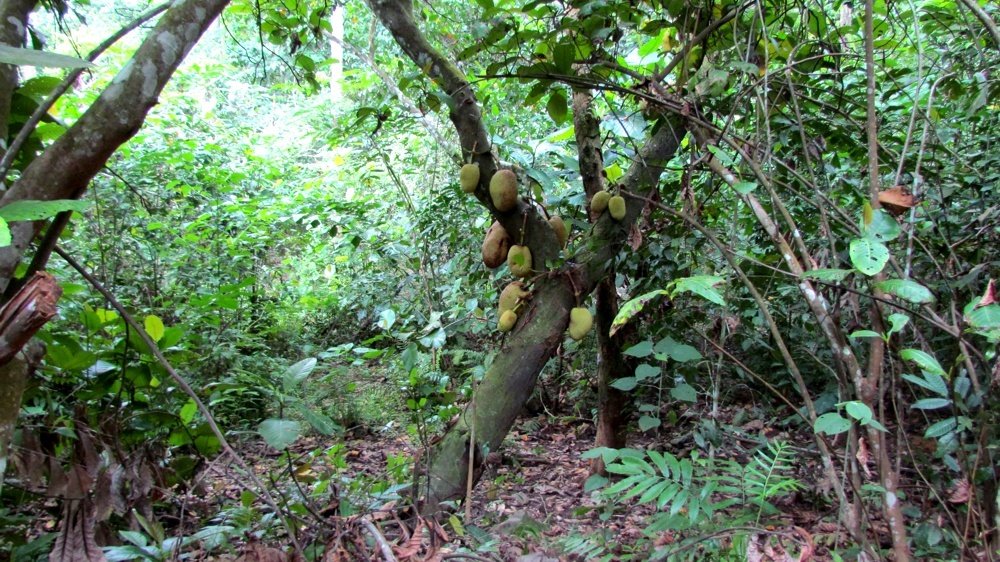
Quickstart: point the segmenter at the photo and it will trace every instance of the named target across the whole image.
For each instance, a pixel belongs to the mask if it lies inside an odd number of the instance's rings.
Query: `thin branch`
[[[1000,29],[988,14],[978,4],[975,0],[960,0],[961,4],[967,8],[986,28],[996,46],[1000,49]]]
[[[367,519],[361,517],[360,522],[372,536],[378,545],[383,557],[386,562],[397,562],[398,560],[394,554],[391,547],[388,543],[383,534]]]

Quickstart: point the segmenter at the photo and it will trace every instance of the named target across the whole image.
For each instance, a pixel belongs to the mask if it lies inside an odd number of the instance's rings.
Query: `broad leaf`
[[[10,245],[12,241],[11,233],[8,225],[6,221],[0,216],[0,247],[5,247]]]
[[[0,63],[24,66],[32,66],[62,68],[91,68],[95,64],[78,58],[54,53],[15,47],[0,44]]]
[[[889,252],[887,247],[882,243],[869,238],[859,238],[851,241],[849,251],[850,258],[853,266],[859,271],[865,275],[872,276],[880,272],[888,261],[889,257]]]
[[[951,400],[944,398],[928,398],[919,400],[912,405],[910,408],[924,410],[930,410],[944,408],[949,406],[953,403]]]
[[[661,372],[661,368],[644,363],[637,366],[635,372],[635,377],[637,381],[641,381],[659,376]]]
[[[18,200],[0,208],[0,217],[9,222],[43,220],[54,216],[63,211],[83,211],[89,206],[89,202],[77,200],[54,200],[50,201],[32,200]]]
[[[802,277],[828,282],[841,282],[853,271],[844,269],[815,269],[803,273]]]
[[[630,321],[635,316],[641,312],[645,305],[654,299],[669,294],[664,290],[658,290],[646,293],[628,301],[622,305],[618,313],[612,323],[610,330],[610,335],[614,335],[619,329]]]
[[[874,284],[877,289],[896,296],[910,302],[920,304],[932,303],[936,300],[931,292],[927,288],[912,280],[900,279],[889,279]]]
[[[165,330],[164,324],[158,316],[152,315],[147,315],[144,320],[144,326],[145,330],[149,336],[154,342],[158,342],[164,336]]]
[[[645,340],[630,347],[623,352],[624,355],[640,358],[648,356],[653,353],[653,343],[649,340]]]
[[[317,362],[317,358],[307,358],[296,363],[288,367],[283,374],[283,385],[287,392],[292,389],[308,377],[312,373],[316,366]]]
[[[681,401],[693,403],[697,401],[697,391],[691,386],[685,383],[683,383],[670,390],[670,394],[673,398]]]
[[[684,344],[677,342],[668,336],[659,341],[653,349],[657,354],[665,354],[675,361],[680,363],[698,361],[703,358],[699,351],[690,345]]]
[[[659,418],[653,417],[646,415],[644,415],[639,417],[638,423],[639,429],[644,432],[658,427],[660,426],[662,422]]]
[[[638,382],[635,377],[623,377],[616,380],[609,384],[613,388],[624,391],[628,391],[632,390],[637,387]]]
[[[258,425],[258,432],[269,446],[279,450],[284,450],[290,445],[299,437],[301,430],[300,424],[294,420],[280,419],[266,419]]]
[[[911,361],[917,364],[921,369],[941,376],[947,378],[948,374],[941,366],[937,360],[931,355],[921,350],[915,349],[905,349],[901,351],[900,355],[903,360]]]
[[[702,275],[678,279],[673,282],[674,289],[671,294],[675,295],[680,292],[691,292],[716,304],[725,305],[724,297],[713,287],[724,282],[723,278],[715,276]]]
[[[870,407],[863,403],[858,401],[850,401],[845,404],[845,410],[849,416],[864,425],[868,424],[873,418],[873,413]]]
[[[836,435],[848,431],[851,426],[851,421],[845,418],[838,413],[834,412],[830,412],[822,415],[817,418],[813,428],[816,433],[824,433],[828,435]]]

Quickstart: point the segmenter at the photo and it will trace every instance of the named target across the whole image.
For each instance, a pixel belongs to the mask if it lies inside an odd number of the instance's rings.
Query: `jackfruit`
[[[492,201],[495,208],[501,212],[507,212],[514,209],[517,204],[517,178],[513,171],[505,169],[495,173],[491,179],[489,188]]]
[[[531,294],[526,290],[524,284],[519,281],[514,281],[507,285],[502,291],[499,297],[499,303],[498,308],[500,313],[510,310],[514,310],[519,300],[523,300]]]
[[[482,247],[482,256],[484,264],[491,269],[499,267],[506,260],[511,241],[509,236],[506,231],[499,222],[494,222],[486,234]]]
[[[617,195],[610,198],[608,202],[608,209],[612,217],[616,220],[622,220],[626,214],[626,206],[625,199],[621,196]]]
[[[527,246],[513,245],[508,252],[507,263],[510,269],[511,273],[517,277],[525,278],[531,275],[532,267],[532,258],[530,250]]]
[[[555,215],[549,218],[548,222],[554,231],[559,241],[561,247],[565,248],[568,240],[568,231],[564,221],[561,217]]]
[[[463,192],[468,193],[473,193],[478,185],[480,177],[479,163],[471,163],[463,165],[460,171],[460,184]]]
[[[611,193],[606,191],[600,191],[595,194],[591,200],[591,211],[596,214],[603,213],[608,206],[609,201],[611,197]]]
[[[569,334],[571,338],[577,341],[581,340],[591,329],[593,322],[593,318],[589,310],[584,307],[577,307],[572,309],[570,313]]]
[[[517,321],[517,316],[512,310],[506,310],[500,315],[498,323],[498,329],[502,332],[508,332],[512,330]]]

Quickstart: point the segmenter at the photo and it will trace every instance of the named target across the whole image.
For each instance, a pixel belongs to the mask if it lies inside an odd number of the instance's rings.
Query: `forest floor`
[[[728,512],[716,513],[709,538],[703,543],[687,541],[698,533],[646,532],[656,507],[626,501],[615,504],[584,490],[592,467],[581,455],[594,445],[593,423],[576,417],[537,416],[519,420],[498,452],[489,456],[486,469],[473,494],[471,521],[466,519],[462,505],[456,513],[431,520],[416,517],[411,508],[374,492],[408,480],[411,460],[418,452],[404,431],[354,429],[339,439],[307,436],[292,444],[290,457],[275,452],[255,437],[236,442],[239,453],[274,490],[281,490],[277,500],[290,508],[298,522],[298,543],[316,555],[322,547],[322,562],[377,560],[408,562],[460,559],[541,562],[589,560],[648,560],[651,548],[677,549],[680,559],[697,560],[713,559],[736,539],[760,544],[740,547],[744,560],[785,562],[830,559],[830,547],[846,544],[836,522],[836,507],[823,500],[817,455],[805,448],[795,448],[791,475],[802,483],[801,489],[773,501],[779,513],[767,518],[767,524],[727,523]],[[184,550],[186,560],[229,560],[239,562],[298,562],[282,521],[260,515],[269,511],[252,493],[234,463],[219,458],[202,469],[198,483],[185,491],[178,488],[156,490],[156,512],[167,536],[190,536],[226,525],[232,529],[220,544],[210,545],[211,541],[191,542]],[[745,411],[724,408],[712,417],[691,407],[675,425],[648,432],[630,443],[633,448],[666,450],[679,457],[708,456],[746,466],[764,442],[778,439],[793,443],[812,443],[807,428],[782,429],[778,421],[765,422]],[[17,509],[27,517],[27,537],[52,536],[62,515],[56,501],[42,497]],[[710,452],[696,445],[697,428],[704,428],[708,416],[720,430]],[[112,540],[117,533],[108,528],[100,541]],[[147,560],[174,559],[169,552]],[[308,494],[310,501],[295,500]]]
[[[614,507],[583,488],[590,474],[590,462],[580,456],[593,446],[593,425],[577,419],[540,416],[520,420],[496,456],[492,454],[483,477],[473,492],[472,521],[465,521],[463,510],[434,522],[413,517],[412,511],[392,501],[366,508],[351,507],[359,512],[344,517],[341,501],[332,495],[330,503],[302,516],[309,523],[299,538],[327,546],[323,562],[339,562],[359,559],[413,561],[472,559],[532,562],[649,559],[649,548],[677,545],[681,558],[699,560],[704,545],[681,544],[686,535],[665,531],[653,533],[648,541],[641,541],[655,507],[628,502]],[[795,477],[801,481],[803,490],[787,495],[775,503],[781,513],[756,535],[758,556],[747,556],[744,560],[804,561],[830,559],[828,547],[844,542],[836,523],[836,508],[826,504],[815,490],[820,487],[818,458],[807,449],[796,449]],[[341,451],[345,462],[336,471],[352,483],[385,481],[387,461],[417,454],[407,437],[377,432],[349,433]],[[715,419],[729,431],[712,452],[717,459],[731,459],[745,466],[766,437],[795,443],[811,443],[809,436],[767,430],[758,419],[733,428],[725,423],[733,420],[734,411],[721,411]],[[702,416],[690,411],[676,426],[630,443],[632,447],[668,449],[680,458],[696,449],[692,430]],[[303,487],[318,474],[329,473],[328,457],[314,453],[330,446],[317,438],[305,438],[293,445],[292,469],[303,478]],[[211,491],[199,499],[211,504],[237,501],[240,490],[232,470],[216,465],[204,477]],[[285,545],[266,539],[242,544],[228,559],[238,558],[239,562],[283,562],[292,560]],[[288,470],[287,461],[255,441],[243,444],[240,452],[263,474]],[[738,534],[748,535],[746,529],[729,528],[720,522],[710,550],[717,552]],[[377,550],[381,541],[392,553]],[[219,493],[229,500],[212,500]],[[316,521],[316,515],[327,519],[323,524]],[[725,521],[724,512],[715,518]]]

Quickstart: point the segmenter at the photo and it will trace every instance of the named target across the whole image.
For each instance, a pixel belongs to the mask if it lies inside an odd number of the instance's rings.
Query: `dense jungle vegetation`
[[[475,0],[178,0],[155,6],[136,0],[0,0],[0,559],[17,561],[188,560],[290,561],[589,560],[1000,560],[999,278],[1000,261],[1000,6],[991,0]]]

